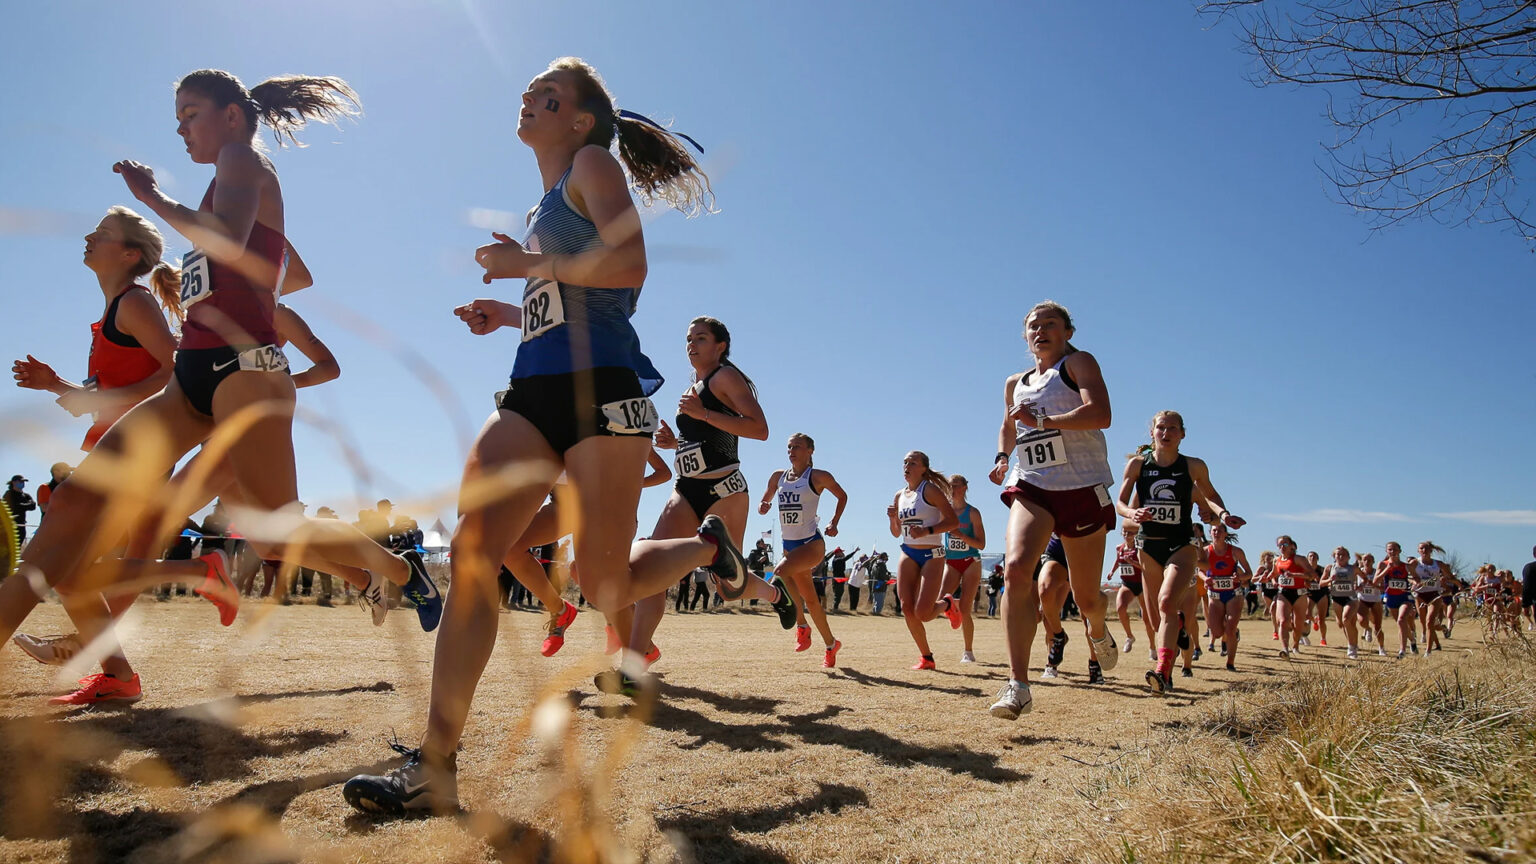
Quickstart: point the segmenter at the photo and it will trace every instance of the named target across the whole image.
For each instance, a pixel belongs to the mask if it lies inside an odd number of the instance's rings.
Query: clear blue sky
[[[1307,550],[1432,538],[1465,557],[1519,569],[1536,539],[1527,454],[1533,421],[1532,252],[1499,230],[1415,224],[1377,234],[1329,196],[1317,166],[1330,137],[1323,92],[1252,88],[1234,33],[1174,4],[986,4],[960,10],[916,3],[620,4],[275,0],[257,5],[206,4],[190,19],[183,4],[29,4],[0,34],[0,254],[6,262],[4,360],[31,353],[79,379],[101,295],[80,260],[81,239],[110,204],[133,203],[108,166],[123,157],[154,165],[169,194],[194,206],[212,174],[187,160],[174,129],[171,83],[195,67],[226,67],[249,84],[290,71],[343,76],[362,94],[367,116],[341,130],[311,128],[306,149],[278,151],[290,235],[316,275],[315,287],[291,299],[342,360],[342,379],[301,393],[300,407],[356,450],[356,462],[311,421],[296,437],[302,498],[344,511],[386,495],[428,524],[434,511],[448,521],[465,450],[511,366],[516,336],[472,337],[450,311],[473,296],[520,297],[519,283],[481,286],[471,252],[488,237],[476,209],[522,214],[542,193],[530,153],[514,137],[519,92],[556,55],[580,54],[603,71],[621,106],[670,120],[705,144],[721,213],[689,221],[667,212],[646,223],[652,267],[634,324],[668,381],[656,399],[666,417],[688,378],[682,338],[689,318],[709,313],[733,328],[733,358],[756,380],[773,433],[741,448],[754,496],[781,461],[785,436],[803,430],[851,495],[842,544],[892,549],[884,515],[907,449],[925,449],[940,470],[967,473],[1000,550],[1005,513],[983,476],[992,462],[1003,378],[1029,361],[1019,331],[1028,306],[1047,296],[1070,306],[1078,320],[1077,345],[1098,355],[1110,387],[1116,422],[1108,434],[1117,474],[1157,409],[1180,409],[1190,426],[1185,451],[1204,457],[1232,510],[1251,519],[1242,544],[1255,551],[1286,530]],[[42,480],[51,461],[75,461],[83,426],[35,391],[0,391],[0,471]],[[642,532],[652,525],[665,491],[650,490],[641,504]]]

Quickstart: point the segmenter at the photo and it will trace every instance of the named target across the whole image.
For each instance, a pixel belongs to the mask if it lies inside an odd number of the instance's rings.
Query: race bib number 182
[[[644,397],[612,401],[601,406],[601,410],[607,422],[608,431],[620,434],[653,434],[657,428],[657,414],[651,399]]]
[[[566,322],[558,283],[546,282],[524,298],[522,309],[522,341],[526,342]]]

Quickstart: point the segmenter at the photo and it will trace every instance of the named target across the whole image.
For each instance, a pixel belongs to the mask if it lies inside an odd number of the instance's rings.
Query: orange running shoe
[[[207,566],[207,575],[202,586],[194,589],[194,593],[208,600],[218,609],[221,624],[226,627],[232,625],[238,614],[240,598],[239,591],[229,577],[230,561],[228,553],[223,550],[218,550],[198,558]]]
[[[918,663],[909,668],[915,671],[928,670],[936,670],[936,664],[934,660],[928,657],[922,657]]]
[[[578,613],[577,607],[565,601],[564,607],[558,617],[553,620],[549,627],[549,634],[544,641],[541,650],[542,655],[546,657],[552,656],[563,647],[565,631],[575,619]]]
[[[661,649],[653,642],[644,656],[647,670],[651,666],[658,662],[661,656]]]
[[[811,644],[811,628],[807,625],[801,625],[796,627],[796,641],[795,652],[801,652],[808,650]]]
[[[958,607],[958,603],[956,599],[953,595],[945,595],[943,599],[948,602],[944,611],[945,616],[949,621],[952,629],[960,629],[962,625],[962,620],[961,611]]]
[[[825,668],[835,668],[836,664],[836,657],[841,645],[840,640],[834,640],[834,644],[826,649],[822,666]]]
[[[103,673],[97,673],[79,680],[81,687],[74,692],[49,699],[50,704],[61,705],[85,705],[116,701],[131,703],[139,701],[143,696],[139,677],[136,673],[129,681],[123,681]]]

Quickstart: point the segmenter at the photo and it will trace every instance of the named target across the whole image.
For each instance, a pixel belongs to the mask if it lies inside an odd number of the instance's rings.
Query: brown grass
[[[1121,860],[1124,838],[1140,860],[1236,856],[1231,838],[1199,848],[1170,842],[1152,829],[1174,813],[1216,819],[1193,802],[1189,783],[1200,776],[1222,802],[1239,748],[1270,779],[1267,741],[1339,713],[1350,692],[1431,693],[1439,711],[1412,716],[1488,736],[1510,724],[1488,705],[1513,703],[1475,647],[1470,626],[1425,667],[1461,688],[1398,691],[1384,661],[1333,679],[1343,652],[1320,648],[1291,664],[1272,659],[1267,625],[1248,624],[1245,643],[1263,650],[1233,675],[1207,661],[1169,698],[1152,698],[1142,686],[1143,642],[1103,687],[1084,686],[1085,645],[1074,623],[1062,680],[1035,686],[1036,712],[1010,724],[984,712],[1004,673],[1001,627],[989,619],[978,624],[976,668],[958,664],[959,638],[941,620],[930,627],[940,671],[913,673],[914,650],[899,619],[834,616],[844,648],[840,670],[821,670],[819,646],[801,655],[767,613],[671,614],[661,628],[660,695],[648,726],[635,721],[630,700],[596,694],[589,676],[606,663],[597,616],[583,614],[556,658],[538,657],[539,614],[509,613],[470,718],[460,765],[462,817],[380,821],[353,813],[339,795],[345,778],[395,764],[385,743],[395,731],[408,743],[421,731],[430,679],[432,641],[404,609],[377,630],[354,608],[251,606],[228,631],[201,602],[140,603],[126,641],[145,683],[146,699],[130,709],[66,712],[43,706],[44,697],[61,689],[51,673],[7,645],[0,663],[0,861],[679,861],[724,862]],[[1453,777],[1457,750],[1421,753],[1421,786]],[[1481,759],[1483,774],[1530,775],[1527,749]],[[1295,769],[1310,800],[1326,801],[1332,774]],[[27,623],[31,633],[64,630],[60,609],[49,603]],[[1326,767],[1341,759],[1307,736],[1300,751]],[[1464,844],[1492,835],[1489,821],[1465,820]],[[1148,760],[1152,752],[1179,757],[1176,767]],[[1240,830],[1265,837],[1257,814]],[[1307,708],[1328,687],[1330,709]],[[1205,774],[1189,755],[1198,751],[1214,766]]]

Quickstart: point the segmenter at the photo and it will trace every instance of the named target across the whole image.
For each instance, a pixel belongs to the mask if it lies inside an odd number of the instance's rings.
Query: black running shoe
[[[1146,671],[1145,677],[1151,691],[1155,695],[1161,695],[1172,690],[1171,676],[1160,674],[1155,669]]]
[[[1194,677],[1192,669],[1186,667],[1182,669],[1182,677],[1189,678]]]
[[[1053,637],[1048,653],[1047,666],[1059,667],[1063,659],[1064,653],[1064,649],[1069,639],[1067,632],[1063,629]]]
[[[1179,650],[1188,650],[1191,646],[1191,641],[1187,631],[1181,628],[1179,632],[1176,644]]]
[[[456,774],[456,753],[440,764],[429,764],[420,750],[405,747],[393,741],[390,746],[406,758],[406,763],[379,776],[361,775],[351,778],[343,787],[344,798],[354,808],[365,813],[401,815],[408,811],[428,811],[440,814],[457,812],[459,808]]]
[[[706,568],[715,576],[720,595],[727,600],[738,600],[744,595],[750,574],[745,562],[730,536],[726,525],[718,515],[710,514],[703,521],[698,530],[698,535],[710,538],[716,547],[715,558]]]
[[[1102,683],[1104,678],[1100,664],[1091,660],[1088,669],[1088,684]]]
[[[780,619],[781,628],[787,630],[794,628],[796,624],[796,611],[794,602],[783,583],[778,577],[774,577],[772,584],[778,591],[777,597],[771,604]]]

